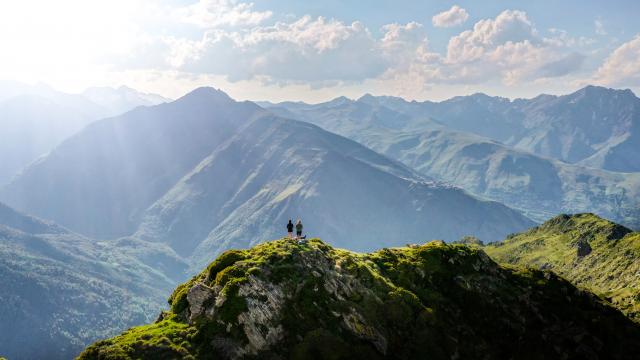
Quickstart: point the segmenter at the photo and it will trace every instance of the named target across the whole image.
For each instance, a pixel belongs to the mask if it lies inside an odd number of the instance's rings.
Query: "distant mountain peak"
[[[376,96],[369,93],[367,93],[362,96],[355,101],[359,102],[364,103],[371,105],[382,105],[386,104],[390,102],[394,102],[409,103],[409,101],[401,97],[385,95]],[[416,103],[413,99],[411,102]]]
[[[617,240],[622,238],[627,234],[633,231],[623,226],[602,218],[592,213],[582,213],[573,215],[561,214],[551,219],[542,224],[539,229],[549,230],[561,232],[579,231],[583,236],[586,234],[594,235],[598,234],[602,235],[609,240]]]
[[[200,87],[195,89],[178,99],[177,101],[203,101],[226,102],[236,102],[230,96],[220,89],[216,89],[212,87]]]
[[[328,105],[338,106],[352,102],[352,100],[344,96],[340,96],[331,100],[326,103]]]
[[[377,103],[377,97],[376,97],[369,93],[366,93],[356,100],[359,102],[372,103]]]
[[[132,92],[136,92],[138,91],[130,87],[125,85],[122,85],[118,87],[117,90],[122,91]]]
[[[567,96],[572,97],[580,97],[585,96],[590,97],[594,96],[615,95],[621,95],[627,97],[635,97],[635,94],[629,89],[618,89],[610,88],[602,86],[594,85],[588,85]]]
[[[172,101],[160,95],[149,93],[139,91],[126,85],[122,85],[118,87],[105,86],[99,87],[91,87],[86,89],[82,94],[83,97],[96,104],[108,110],[111,115],[121,114],[140,106],[150,106]]]

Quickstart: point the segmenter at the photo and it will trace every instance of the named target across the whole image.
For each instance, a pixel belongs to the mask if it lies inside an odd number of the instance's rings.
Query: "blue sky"
[[[637,91],[640,87],[640,23],[636,18],[640,11],[640,1],[477,1],[381,1],[303,1],[281,0],[244,2],[240,0],[119,0],[107,1],[63,0],[54,2],[43,0],[4,1],[0,5],[0,41],[4,47],[0,65],[0,78],[28,82],[44,82],[62,90],[74,92],[90,86],[112,86],[125,85],[175,98],[197,86],[208,85],[221,88],[238,99],[323,101],[342,95],[355,98],[365,93],[400,96],[412,99],[438,99],[477,92],[509,97],[528,97],[543,93],[568,93],[590,83]]]

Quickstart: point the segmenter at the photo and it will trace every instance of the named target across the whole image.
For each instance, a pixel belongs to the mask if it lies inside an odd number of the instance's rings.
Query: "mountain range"
[[[542,95],[531,100],[494,98],[481,94],[455,98],[440,103],[407,101],[397,98],[366,95],[356,101],[341,97],[325,103],[311,104],[285,102],[279,104],[261,103],[264,107],[281,116],[311,122],[331,131],[353,139],[414,169],[426,176],[458,186],[475,194],[501,202],[520,210],[537,221],[543,221],[561,212],[593,212],[635,228],[640,228],[640,173],[616,172],[601,169],[585,160],[574,164],[563,161],[563,156],[551,153],[540,155],[534,146],[526,150],[524,136],[527,125],[534,129],[544,128],[546,122],[567,132],[559,137],[573,143],[585,136],[566,134],[622,132],[625,138],[633,139],[637,99],[631,92],[592,87],[587,87],[573,94],[559,97]],[[600,124],[600,128],[583,119],[586,110],[575,110],[591,107],[593,102],[601,105],[598,111],[593,110],[594,122]],[[526,109],[534,109],[527,116],[523,115]],[[623,142],[631,147],[633,141]],[[534,117],[537,125],[531,125]],[[578,146],[572,143],[566,146]]]
[[[107,109],[111,115],[116,115],[121,114],[140,106],[151,106],[172,101],[171,100],[156,94],[146,93],[141,92],[126,86],[121,86],[117,88],[107,87],[91,87],[83,91],[81,95],[91,101]]]
[[[464,235],[473,234],[487,240],[498,240],[510,233],[528,228],[533,222],[515,211],[498,203],[479,199],[460,189],[431,181],[399,163],[382,156],[355,142],[306,123],[280,118],[250,102],[236,102],[221,91],[202,87],[171,103],[139,108],[120,116],[95,122],[65,141],[48,155],[25,169],[21,175],[0,191],[3,200],[22,211],[55,221],[77,232],[101,239],[127,237],[166,244],[196,266],[204,265],[210,257],[232,247],[246,247],[282,233],[288,218],[302,217],[309,233],[330,236],[337,246],[366,251],[382,244],[390,246],[436,238],[452,241]]]
[[[522,150],[571,163],[576,163],[618,172],[640,172],[639,148],[640,142],[640,100],[629,90],[618,90],[595,86],[587,86],[573,93],[561,96],[541,95],[531,99],[509,99],[489,96],[481,93],[468,96],[460,96],[441,102],[407,102],[397,98],[378,98],[366,96],[361,100],[379,104],[401,113],[420,118],[432,118],[452,129],[472,133],[490,138]]]
[[[540,354],[549,358],[629,357],[639,340],[638,248],[640,217],[640,173],[632,168],[635,133],[637,98],[630,92],[588,86],[571,95],[509,100],[477,94],[436,103],[366,95],[356,101],[341,97],[322,104],[237,102],[219,90],[201,87],[175,101],[125,88],[93,88],[80,95],[63,94],[41,86],[4,88],[0,85],[1,136],[0,153],[6,185],[0,185],[0,202],[0,351],[10,358],[67,358],[77,355],[86,344],[155,319],[172,287],[207,268],[177,288],[169,299],[171,311],[161,313],[155,324],[132,329],[88,348],[81,357],[184,357],[215,353],[222,357],[339,354],[364,358],[421,356],[425,350],[434,358],[482,356],[489,359]],[[317,240],[262,242],[282,236],[288,219],[302,218],[307,234],[331,240],[331,246]],[[592,212],[624,224],[619,225],[592,214],[560,215],[536,227],[531,218],[541,222],[561,212]],[[450,245],[437,241],[415,246],[433,238],[462,244]]]

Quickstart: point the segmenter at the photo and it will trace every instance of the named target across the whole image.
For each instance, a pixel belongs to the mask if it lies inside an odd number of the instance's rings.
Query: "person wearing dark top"
[[[293,238],[293,230],[294,226],[291,219],[289,219],[289,221],[286,227],[287,227],[288,236],[289,238]]]

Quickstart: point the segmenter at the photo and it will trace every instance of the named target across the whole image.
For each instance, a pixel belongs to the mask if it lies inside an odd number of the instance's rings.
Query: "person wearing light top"
[[[298,219],[295,226],[296,230],[296,238],[302,238],[302,235],[303,227],[302,223],[300,219]]]

